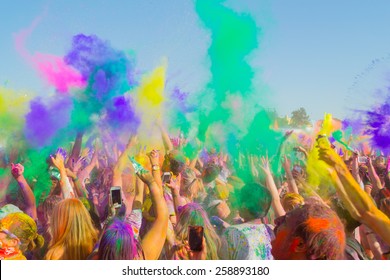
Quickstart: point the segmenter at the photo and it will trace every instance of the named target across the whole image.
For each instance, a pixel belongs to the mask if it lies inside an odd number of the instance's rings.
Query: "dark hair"
[[[237,201],[236,202],[239,210],[245,210],[249,212],[253,217],[258,218],[262,218],[266,216],[271,206],[272,198],[270,191],[262,185],[255,183],[249,183],[242,187],[242,188],[238,193]]]
[[[294,225],[290,225],[294,230],[291,237],[301,237],[305,243],[307,248],[306,257],[308,259],[336,260],[344,258],[344,254],[346,241],[344,227],[340,220],[334,211],[325,205],[317,203],[313,204],[309,203],[293,210],[286,215],[291,218],[287,219],[295,221]]]
[[[361,223],[353,218],[345,207],[342,201],[337,197],[333,197],[331,200],[332,209],[336,212],[339,218],[344,220],[345,222],[345,229],[347,232],[351,232],[361,225]]]
[[[213,164],[210,164],[206,166],[203,173],[203,182],[207,184],[213,181],[217,178],[221,171],[221,167],[217,165]]]
[[[164,160],[165,164],[168,164],[169,170],[170,171],[176,176],[177,176],[184,170],[185,166],[185,157],[182,152],[181,152],[177,150],[173,150],[166,155]]]

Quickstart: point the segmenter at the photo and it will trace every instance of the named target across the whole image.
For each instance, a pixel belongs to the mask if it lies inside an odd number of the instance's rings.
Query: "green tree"
[[[307,114],[305,109],[301,107],[297,110],[293,111],[291,114],[291,120],[290,125],[293,127],[302,128],[311,125],[310,117]]]

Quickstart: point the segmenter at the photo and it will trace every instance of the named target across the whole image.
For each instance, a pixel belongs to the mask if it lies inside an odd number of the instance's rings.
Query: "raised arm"
[[[161,174],[160,167],[160,160],[159,151],[157,150],[152,150],[148,155],[152,168],[152,172],[154,179],[159,186],[162,186]]]
[[[55,156],[56,157],[51,156],[52,164],[53,162],[54,166],[58,168],[61,177],[60,182],[61,191],[64,199],[71,198],[75,197],[74,191],[71,185],[67,176],[67,172],[65,167],[63,155],[59,152],[57,152]]]
[[[359,174],[359,170],[358,155],[357,153],[353,153],[352,158],[352,174],[355,180],[359,183],[363,182],[362,181]]]
[[[172,151],[174,148],[170,138],[168,134],[168,133],[165,128],[162,124],[160,120],[158,119],[156,122],[157,125],[160,130],[162,137],[163,143],[166,150],[166,152]]]
[[[24,172],[24,166],[19,163],[17,164],[13,164],[12,162],[11,167],[11,172],[14,178],[17,182],[21,190],[26,206],[25,212],[33,219],[36,221],[37,219],[36,200],[32,190],[28,184],[23,174]]]
[[[151,227],[142,240],[141,243],[145,256],[146,260],[157,260],[161,252],[166,239],[167,230],[168,226],[168,210],[163,194],[161,187],[158,186],[150,172],[142,173],[144,172],[138,172],[137,175],[149,188],[154,209],[156,218]]]
[[[122,174],[127,165],[128,165],[129,153],[131,149],[137,142],[137,138],[136,136],[132,136],[128,142],[125,149],[121,155],[119,157],[113,169],[112,187],[113,186],[117,186],[121,188],[122,190],[123,202],[125,203],[126,207],[126,216],[130,215],[132,210],[133,198],[131,195],[126,195],[123,191],[123,187]]]
[[[73,146],[71,153],[69,157],[66,165],[69,167],[73,168],[73,165],[79,157],[80,155],[82,143],[83,134],[81,133],[77,133],[74,145]]]
[[[278,191],[271,172],[270,167],[269,161],[267,157],[262,157],[261,159],[261,163],[260,167],[263,171],[265,175],[266,179],[266,186],[271,193],[272,197],[272,206],[275,212],[275,216],[277,217],[284,216],[286,213],[281,203]]]
[[[296,183],[291,170],[291,163],[290,159],[288,159],[286,155],[283,157],[282,164],[282,165],[285,171],[288,183],[288,190],[290,193],[294,193],[299,194],[299,191]]]
[[[174,179],[170,179],[172,180],[168,183],[166,185],[171,189],[172,195],[175,210],[176,218],[178,215],[178,208],[187,204],[186,200],[182,197],[181,198],[180,192],[181,178],[181,174],[180,174]]]
[[[331,149],[326,147],[319,148],[319,158],[328,164],[332,168],[331,176],[337,190],[346,207],[352,216],[366,225],[374,231],[390,246],[390,220],[383,212],[378,209],[369,195],[363,191],[351,174],[342,159],[338,156],[336,152]]]
[[[379,190],[383,188],[383,187],[380,180],[379,176],[378,176],[372,163],[372,161],[370,157],[368,157],[367,160],[367,164],[369,177],[373,187],[375,190]]]

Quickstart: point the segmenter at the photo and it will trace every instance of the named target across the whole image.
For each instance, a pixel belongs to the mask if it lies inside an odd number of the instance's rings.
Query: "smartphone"
[[[367,157],[363,156],[358,156],[358,163],[367,163]]]
[[[116,208],[120,208],[122,205],[122,196],[121,187],[117,187],[119,186],[115,187],[111,187],[110,190],[110,198],[112,205]]]
[[[202,251],[203,247],[203,242],[204,230],[202,226],[188,226],[188,237],[190,249],[193,251]]]
[[[164,172],[162,176],[162,182],[163,184],[168,183],[170,183],[172,177],[172,173],[170,172]]]

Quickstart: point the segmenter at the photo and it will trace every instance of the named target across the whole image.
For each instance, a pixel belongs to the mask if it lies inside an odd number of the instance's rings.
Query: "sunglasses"
[[[15,235],[6,229],[4,228],[0,228],[0,232],[2,232],[6,234],[9,238],[18,240],[18,244],[20,245],[21,243],[20,239]]]

